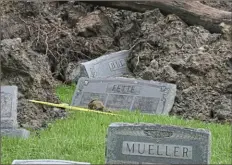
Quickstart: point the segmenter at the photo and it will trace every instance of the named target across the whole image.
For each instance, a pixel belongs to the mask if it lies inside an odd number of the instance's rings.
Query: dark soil
[[[157,9],[143,13],[134,12],[96,6],[78,2],[52,2],[46,3],[24,2],[5,2],[1,1],[0,6],[2,50],[0,50],[2,61],[2,84],[7,85],[18,85],[20,94],[18,112],[18,119],[21,126],[33,127],[42,127],[43,123],[51,119],[65,117],[64,111],[59,109],[53,110],[49,107],[28,103],[25,99],[35,99],[43,101],[55,102],[59,102],[53,90],[58,81],[67,82],[66,68],[72,64],[84,60],[90,60],[108,52],[117,51],[130,48],[134,46],[133,50],[128,60],[128,65],[135,77],[142,78],[148,80],[154,80],[173,83],[177,84],[177,94],[174,106],[170,114],[180,115],[186,118],[196,118],[204,121],[221,122],[232,121],[231,99],[232,95],[232,62],[231,43],[227,34],[211,34],[201,26],[188,26],[180,19],[174,15],[165,16]],[[229,11],[231,11],[232,2],[226,1],[201,1],[213,7]],[[21,42],[17,38],[21,38]]]

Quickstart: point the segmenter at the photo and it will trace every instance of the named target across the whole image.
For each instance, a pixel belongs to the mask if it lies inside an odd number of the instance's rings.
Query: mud
[[[230,122],[232,119],[231,100],[232,96],[232,62],[231,43],[229,35],[230,30],[225,30],[225,34],[212,34],[202,27],[198,26],[189,26],[175,15],[164,15],[157,9],[143,13],[134,12],[96,6],[78,2],[53,2],[45,3],[23,2],[7,2],[1,1],[0,6],[1,28],[1,39],[5,42],[11,39],[21,38],[22,44],[27,46],[19,47],[17,51],[11,51],[7,54],[7,58],[5,53],[1,53],[1,58],[5,58],[6,62],[9,55],[11,63],[4,63],[4,67],[14,66],[15,71],[11,71],[12,77],[6,71],[2,70],[3,80],[4,84],[18,84],[23,98],[27,99],[31,97],[45,101],[59,102],[54,93],[54,87],[57,81],[70,82],[73,73],[79,70],[75,67],[70,67],[84,60],[90,60],[100,56],[106,53],[133,48],[128,60],[128,66],[133,73],[134,77],[149,80],[153,80],[174,83],[178,86],[177,95],[171,115],[177,115],[187,118],[193,118],[205,121],[214,122]],[[22,98],[19,103],[19,122],[25,125],[40,127],[43,122],[57,117],[61,117],[65,116],[62,110],[51,111],[44,107],[28,103]],[[229,11],[231,10],[232,2],[226,1],[201,1],[210,6]],[[19,52],[27,52],[25,57],[15,59],[16,54],[22,54]],[[31,59],[36,56],[41,60],[41,64],[36,62],[37,58]],[[30,74],[26,73],[26,69],[31,70]],[[22,59],[27,60],[26,64]]]

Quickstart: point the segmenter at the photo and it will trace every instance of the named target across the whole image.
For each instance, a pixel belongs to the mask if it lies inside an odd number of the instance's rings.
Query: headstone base
[[[28,138],[30,134],[30,131],[29,131],[25,129],[3,129],[2,127],[1,131],[1,135],[3,136],[14,137],[24,138]]]
[[[49,164],[47,165],[56,164],[60,164],[58,165],[65,164],[70,164],[68,165],[74,164],[89,165],[91,164],[87,162],[79,162],[64,160],[48,159],[33,159],[35,160],[31,159],[33,160],[14,160],[12,163],[12,165],[15,164],[38,164],[36,165],[41,164]]]

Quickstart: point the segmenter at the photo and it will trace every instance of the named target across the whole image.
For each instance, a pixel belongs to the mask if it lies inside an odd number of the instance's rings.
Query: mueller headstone
[[[47,164],[51,165],[56,164],[70,164],[68,165],[73,164],[88,165],[90,165],[90,163],[84,162],[80,162],[72,161],[64,160],[48,159],[34,159],[30,160],[14,160],[12,163],[12,165],[15,164],[38,164],[36,165],[43,164]]]
[[[72,100],[72,106],[76,106],[87,107],[88,103],[93,99],[98,99],[102,101],[107,109],[114,110],[132,110],[130,111],[138,110],[142,113],[153,114],[162,114],[167,115],[171,109],[174,103],[174,99],[176,94],[176,85],[167,83],[152,81],[142,80],[138,80],[130,78],[94,78],[96,79],[84,78],[82,76],[79,80],[74,94]]]
[[[113,123],[109,125],[106,143],[106,163],[109,164],[210,164],[211,136],[210,131],[203,129],[196,129],[162,125],[146,123],[130,124],[132,123]]]
[[[0,90],[1,96],[1,135],[5,136],[18,137],[26,138],[29,136],[30,132],[24,129],[18,129],[17,116],[17,107],[18,101],[17,96],[18,90],[17,86],[1,86],[1,92]]]
[[[102,56],[87,62],[81,63],[80,68],[80,75],[77,79],[81,77],[96,78],[118,77],[122,76],[125,74],[130,74],[130,72],[127,66],[127,58],[129,54],[129,50],[123,50],[121,51],[112,53],[105,55]]]

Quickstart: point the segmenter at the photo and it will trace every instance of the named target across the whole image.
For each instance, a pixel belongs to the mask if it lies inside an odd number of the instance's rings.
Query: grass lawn
[[[72,111],[72,115],[65,119],[57,121],[50,125],[47,130],[40,131],[39,136],[32,132],[30,138],[26,140],[20,139],[8,138],[4,137],[2,140],[2,153],[1,151],[2,164],[11,164],[14,159],[60,159],[85,162],[89,162],[93,164],[103,164],[105,155],[105,138],[108,126],[111,122],[143,122],[182,126],[186,127],[210,129],[212,135],[211,158],[211,164],[231,164],[232,147],[231,144],[231,125],[208,124],[197,121],[188,121],[175,117],[142,115],[138,113],[121,112],[125,116],[111,116],[86,112]],[[74,85],[72,86],[61,86],[57,89],[57,93],[62,101],[66,103],[70,103],[75,87]]]

